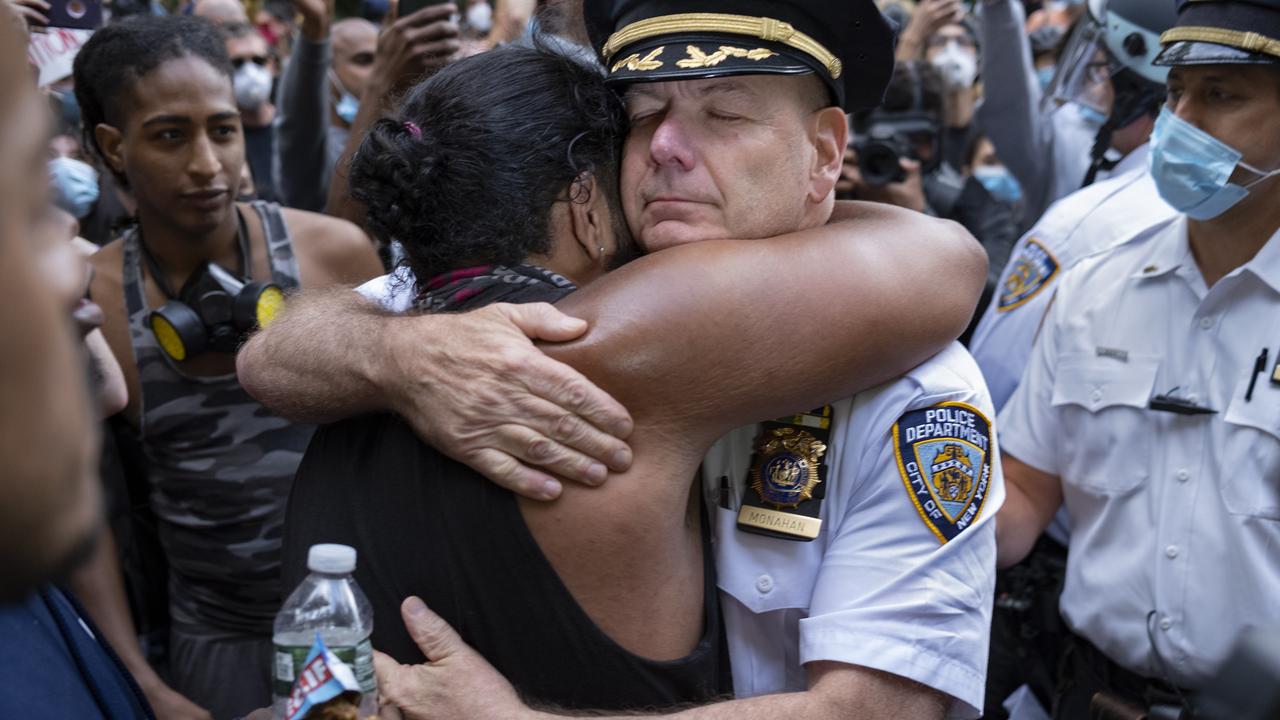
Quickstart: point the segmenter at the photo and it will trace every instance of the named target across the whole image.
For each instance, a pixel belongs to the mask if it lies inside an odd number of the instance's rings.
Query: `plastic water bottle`
[[[355,568],[357,555],[355,548],[336,544],[317,544],[310,548],[308,556],[309,574],[289,596],[274,621],[273,635],[274,651],[273,712],[277,718],[283,718],[290,691],[319,632],[327,647],[341,660],[350,666],[360,685],[363,696],[359,711],[360,718],[378,715],[378,705],[370,637],[373,626],[372,609],[366,597],[351,575]]]

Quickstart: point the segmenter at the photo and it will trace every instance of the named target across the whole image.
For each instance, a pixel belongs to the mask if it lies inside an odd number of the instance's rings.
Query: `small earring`
[[[599,246],[598,250],[602,256],[605,252],[605,247],[603,246]]]

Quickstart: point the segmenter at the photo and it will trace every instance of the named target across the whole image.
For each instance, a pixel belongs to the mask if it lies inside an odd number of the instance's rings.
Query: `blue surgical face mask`
[[[1036,73],[1042,92],[1047,91],[1054,77],[1056,70],[1055,66],[1050,65],[1036,69]]]
[[[1101,127],[1108,119],[1107,115],[1090,106],[1078,103],[1077,107],[1082,118],[1090,125],[1097,127]]]
[[[330,80],[334,86],[340,93],[340,97],[335,107],[335,111],[338,115],[347,125],[351,125],[354,121],[359,109],[359,100],[346,89],[334,73],[330,70]]]
[[[1243,162],[1239,151],[1173,114],[1167,107],[1162,109],[1151,135],[1150,170],[1160,195],[1171,206],[1191,219],[1203,221],[1217,217],[1228,210],[1249,194],[1250,188],[1267,179],[1280,174],[1280,169],[1265,172]],[[1243,186],[1228,182],[1237,165],[1259,177]]]
[[[48,170],[56,204],[79,219],[83,219],[91,212],[99,197],[98,174],[96,169],[84,162],[67,157],[58,157],[48,162]]]
[[[335,108],[338,115],[345,123],[349,125],[353,123],[359,110],[359,100],[349,93],[344,91]]]
[[[1017,203],[1022,197],[1022,190],[1019,183],[1006,168],[999,166],[978,166],[973,169],[973,177],[994,197],[998,200],[1011,204]]]

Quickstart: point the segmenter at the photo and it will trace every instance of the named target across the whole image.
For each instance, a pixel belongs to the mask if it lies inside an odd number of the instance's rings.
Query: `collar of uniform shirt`
[[[1158,234],[1162,236],[1155,238],[1146,261],[1131,277],[1135,279],[1148,279],[1158,277],[1176,271],[1186,263],[1194,264],[1190,249],[1185,217],[1178,216],[1170,223],[1164,223],[1142,232],[1143,235]],[[1176,231],[1166,234],[1166,230],[1172,224],[1178,225]]]
[[[1178,216],[1174,221],[1179,225],[1176,235],[1176,241],[1172,238],[1166,238],[1153,243],[1152,251],[1146,263],[1130,277],[1136,279],[1150,279],[1178,270],[1184,266],[1194,266],[1195,262],[1190,249],[1185,216]],[[1259,252],[1240,269],[1250,272],[1264,282],[1276,293],[1280,293],[1280,230],[1277,230]],[[1168,225],[1162,225],[1153,232],[1162,232]]]
[[[1263,247],[1245,267],[1265,283],[1275,292],[1280,293],[1280,229],[1270,237]]]

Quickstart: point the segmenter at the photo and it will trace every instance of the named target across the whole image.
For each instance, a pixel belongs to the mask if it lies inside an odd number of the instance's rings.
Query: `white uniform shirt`
[[[1121,175],[1080,190],[1055,203],[1014,248],[1000,278],[997,295],[987,307],[969,346],[985,377],[997,409],[1002,408],[1016,387],[1025,369],[1038,328],[1053,295],[1053,287],[1063,272],[1081,259],[1133,236],[1137,231],[1172,217],[1177,213],[1160,198],[1146,166],[1147,148],[1146,144],[1128,155],[1116,171],[1128,170]]]
[[[1189,249],[1185,218],[1179,217],[1146,230],[1145,237],[1084,260],[1063,277],[1022,383],[1000,416],[1002,445],[1007,453],[1061,480],[1073,530],[1061,609],[1068,624],[1122,666],[1148,677],[1161,677],[1148,636],[1147,614],[1154,611],[1150,631],[1175,683],[1193,687],[1202,683],[1225,657],[1235,637],[1247,627],[1280,624],[1280,390],[1269,381],[1280,349],[1280,232],[1249,262],[1208,289]],[[1218,411],[1211,415],[1180,415],[1148,409],[1149,398],[1176,390],[1177,395]],[[1270,357],[1249,401],[1244,399],[1258,355],[1265,346]]]
[[[983,507],[974,523],[944,545],[925,523],[899,470],[891,431],[904,413],[949,402],[968,403],[990,419],[992,407],[977,366],[963,348],[956,344],[899,379],[836,404],[827,460],[830,472],[820,514],[823,521],[820,536],[811,542],[778,539],[743,532],[736,524],[759,426],[742,427],[717,443],[704,461],[703,474],[708,507],[714,508],[716,562],[736,693],[740,697],[805,689],[804,663],[825,660],[873,668],[909,678],[954,697],[949,717],[976,718],[983,703],[995,570],[994,517],[1005,496],[993,431],[989,433],[992,472]],[[717,507],[721,476],[732,483],[731,508]]]

